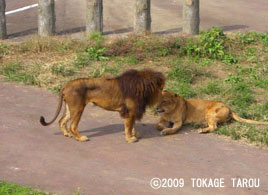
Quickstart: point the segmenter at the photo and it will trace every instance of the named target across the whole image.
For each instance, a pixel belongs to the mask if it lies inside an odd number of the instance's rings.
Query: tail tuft
[[[40,122],[43,126],[47,126],[49,124],[45,122],[45,119],[42,115],[40,118]]]
[[[63,98],[62,89],[59,95],[59,100],[57,110],[54,117],[50,122],[46,122],[44,117],[42,115],[40,118],[40,122],[43,126],[47,126],[51,124],[55,121],[59,114],[62,106]]]

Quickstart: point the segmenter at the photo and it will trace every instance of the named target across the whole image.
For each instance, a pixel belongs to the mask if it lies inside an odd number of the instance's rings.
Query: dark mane
[[[155,100],[156,96],[158,96],[159,88],[163,88],[163,87],[165,83],[165,78],[163,74],[162,73],[153,71],[149,69],[141,70],[142,71],[134,70],[133,69],[125,72],[116,78],[118,82],[124,98],[129,98],[134,99],[137,104],[136,113],[136,117],[139,121],[141,119],[146,109],[146,106],[149,106],[153,104]]]

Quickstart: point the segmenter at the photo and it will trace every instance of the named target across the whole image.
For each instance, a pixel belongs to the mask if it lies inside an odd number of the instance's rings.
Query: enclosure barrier
[[[38,13],[38,32],[39,36],[50,36],[54,34],[55,32],[55,23],[56,19],[55,14],[55,4],[54,0],[39,0]]]
[[[6,24],[5,9],[6,7],[5,0],[0,0],[0,39],[5,39],[7,37]]]
[[[87,34],[91,34],[93,32],[103,32],[103,0],[86,0],[87,5],[86,12],[86,30]]]
[[[38,9],[38,34],[41,36],[50,36],[55,34],[55,23],[56,19],[55,12],[55,0],[38,0],[39,4]],[[151,31],[151,0],[135,0],[135,13],[133,26],[135,34],[142,34],[147,33]],[[93,32],[103,32],[103,0],[86,0],[86,33],[90,34]],[[199,10],[199,0],[184,0],[183,11],[183,33],[187,34],[194,35],[199,33],[199,25],[200,21]],[[6,24],[5,9],[6,7],[5,0],[0,0],[0,39],[3,39],[7,37]]]
[[[138,34],[143,33],[150,32],[151,30],[151,13],[150,9],[151,5],[151,0],[136,0],[135,9],[134,26],[134,32]]]
[[[200,21],[199,10],[199,0],[185,0],[183,7],[183,33],[188,34],[195,35],[199,33],[199,25]]]

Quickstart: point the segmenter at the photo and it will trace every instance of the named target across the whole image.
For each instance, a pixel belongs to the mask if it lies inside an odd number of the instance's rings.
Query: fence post
[[[195,35],[199,33],[200,16],[199,15],[199,0],[185,0],[183,7],[183,33],[188,34]]]
[[[0,0],[0,39],[5,39],[7,37],[6,26],[6,22],[5,11],[6,5],[5,0]]]
[[[86,0],[87,4],[86,15],[86,30],[87,34],[91,34],[93,32],[98,32],[102,33],[103,31],[103,0]]]
[[[151,5],[151,1],[149,0],[136,0],[135,10],[134,23],[134,32],[138,34],[143,33],[150,32],[151,30],[151,13],[150,9]]]
[[[41,36],[50,36],[54,34],[55,32],[55,23],[56,19],[55,14],[55,4],[54,0],[39,0],[38,15],[38,34]]]

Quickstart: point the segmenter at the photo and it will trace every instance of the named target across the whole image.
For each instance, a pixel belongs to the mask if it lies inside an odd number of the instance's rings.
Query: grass
[[[74,67],[70,68],[66,67],[63,63],[55,63],[57,64],[53,64],[51,68],[51,72],[54,74],[63,76],[64,77],[72,76],[76,73],[76,69]]]
[[[97,33],[92,34],[86,41],[81,41],[57,37],[47,39],[35,37],[29,40],[18,43],[0,43],[0,74],[9,81],[13,81],[47,88],[57,93],[64,83],[76,78],[85,77],[115,76],[130,68],[141,69],[147,67],[163,72],[167,78],[166,88],[177,93],[186,98],[195,97],[222,101],[240,116],[256,120],[268,121],[268,42],[268,33],[260,33],[250,32],[227,35],[220,29],[215,27],[207,31],[202,31],[198,37],[174,37],[154,35],[146,36],[139,36],[131,35],[125,38],[109,40]],[[237,122],[223,124],[215,133],[225,135],[237,140],[242,139],[261,145],[268,146],[267,127],[242,124]]]
[[[179,60],[179,62],[175,62],[168,73],[168,79],[169,77],[168,85],[168,89],[177,93],[184,97],[188,97],[187,98],[196,96],[196,94],[193,89],[191,85],[195,77],[200,74],[197,69],[187,66],[183,65]]]
[[[39,85],[39,81],[35,74],[32,74],[28,72],[26,72],[20,62],[12,62],[10,63],[9,63],[0,68],[0,73],[4,76],[10,81],[21,82],[27,85]]]
[[[45,195],[48,193],[41,192],[37,190],[35,190],[29,187],[16,185],[17,184],[12,184],[0,181],[0,194],[3,195]]]
[[[212,80],[214,81],[210,81],[207,83],[208,84],[199,88],[201,89],[199,89],[201,93],[207,94],[210,95],[215,95],[221,93],[222,89],[219,83],[219,82]]]
[[[53,193],[46,192],[42,192],[38,190],[30,188],[31,187],[16,185],[18,184],[9,183],[2,181],[0,181],[0,194],[3,195],[52,195]],[[83,194],[80,189],[79,186],[76,191],[72,194],[77,195]]]

